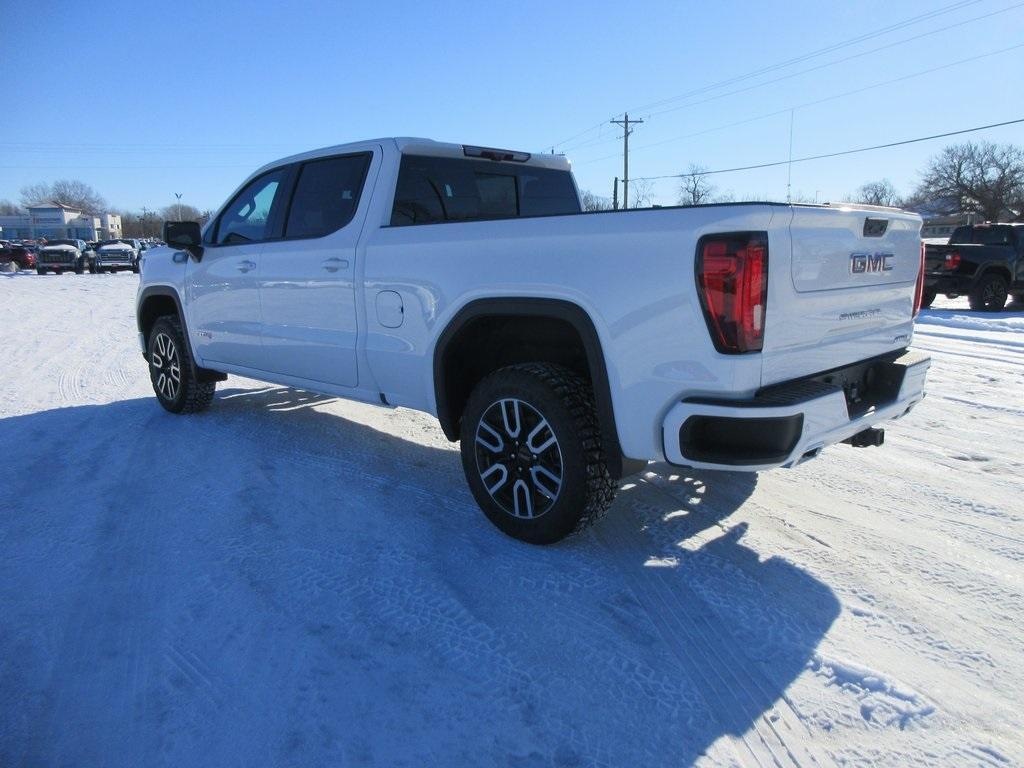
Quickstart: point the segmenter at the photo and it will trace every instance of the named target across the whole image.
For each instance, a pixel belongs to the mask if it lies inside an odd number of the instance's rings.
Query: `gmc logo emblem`
[[[881,273],[893,270],[892,260],[894,259],[894,254],[888,253],[852,253],[850,263],[850,273],[855,274]]]

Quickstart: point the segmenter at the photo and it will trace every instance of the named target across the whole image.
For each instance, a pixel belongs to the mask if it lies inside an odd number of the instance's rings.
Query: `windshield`
[[[78,243],[74,240],[61,239],[63,240],[52,240],[47,243],[48,246],[64,245],[68,245],[76,247],[78,246]]]
[[[115,245],[121,245],[128,246],[130,244],[122,240],[108,240],[100,242],[98,247],[110,246]]]

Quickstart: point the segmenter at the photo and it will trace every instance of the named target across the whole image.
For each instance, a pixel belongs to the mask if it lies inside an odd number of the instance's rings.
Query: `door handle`
[[[244,273],[250,271],[256,267],[256,265],[253,261],[245,260],[238,263],[237,268],[240,271]]]
[[[339,270],[348,268],[349,264],[348,260],[335,257],[325,259],[322,263],[322,267],[329,272],[335,272]]]

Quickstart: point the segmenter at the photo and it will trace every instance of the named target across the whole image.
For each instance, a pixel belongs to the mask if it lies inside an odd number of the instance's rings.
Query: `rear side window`
[[[284,236],[289,238],[298,237],[320,237],[335,231],[348,224],[354,216],[370,159],[370,154],[335,157],[304,163],[300,169],[287,219]]]
[[[566,171],[528,167],[513,163],[453,158],[407,156],[402,157],[391,222],[391,226],[546,215],[580,213],[580,206],[570,174]]]

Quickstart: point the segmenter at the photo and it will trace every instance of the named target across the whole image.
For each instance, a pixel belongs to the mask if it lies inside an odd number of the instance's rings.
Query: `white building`
[[[0,216],[0,237],[8,240],[15,239],[52,239],[75,238],[86,240],[117,239],[122,236],[120,215],[107,213],[99,215],[83,214],[80,210],[58,203],[48,202],[28,207],[28,214]]]

